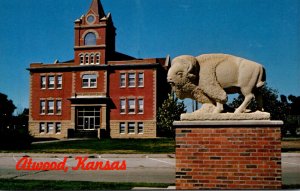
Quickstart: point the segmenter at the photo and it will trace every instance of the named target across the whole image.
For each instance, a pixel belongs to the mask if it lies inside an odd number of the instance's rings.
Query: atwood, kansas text
[[[55,162],[43,161],[45,162],[38,161],[34,161],[32,158],[28,157],[22,157],[21,159],[17,161],[16,166],[16,170],[30,170],[34,171],[47,170],[54,170],[67,172],[69,170],[69,166],[65,165],[67,164],[68,157],[64,157],[64,158],[65,159],[60,162]],[[88,161],[88,157],[74,157],[77,162],[76,166],[71,167],[71,170],[101,170],[105,171],[112,170],[126,170],[126,160],[118,161],[110,161],[108,160],[104,162],[102,161]]]

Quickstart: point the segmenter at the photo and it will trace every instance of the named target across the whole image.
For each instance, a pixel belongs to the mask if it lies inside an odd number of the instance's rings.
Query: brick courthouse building
[[[100,137],[123,138],[152,138],[156,137],[156,111],[170,90],[166,80],[167,70],[165,63],[165,59],[160,58],[142,59],[137,59],[115,51],[115,41],[116,31],[110,13],[106,15],[99,0],[93,0],[88,12],[79,19],[75,20],[75,34],[74,59],[67,62],[56,62],[51,64],[39,63],[32,63],[29,68],[30,74],[30,109],[29,128],[32,135],[36,137],[44,137],[63,138],[84,135],[92,135]]]

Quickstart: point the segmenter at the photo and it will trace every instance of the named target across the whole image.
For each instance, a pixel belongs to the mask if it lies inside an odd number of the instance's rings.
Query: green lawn
[[[134,187],[153,187],[166,188],[171,185],[170,184],[158,183],[118,183],[100,182],[96,182],[74,181],[67,181],[33,180],[24,180],[4,179],[0,179],[0,189],[3,190],[129,190],[133,188]]]
[[[37,144],[32,144],[30,150],[23,150],[20,152],[43,153],[72,153],[105,154],[144,154],[148,153],[148,154],[171,153],[175,153],[175,140],[171,139],[143,139],[145,140],[137,139],[128,139],[124,140],[114,139],[113,140],[109,139],[104,139],[100,140],[96,139],[92,139],[88,140],[82,140],[62,142],[49,143]],[[8,152],[18,152],[18,150],[13,151],[11,150]]]

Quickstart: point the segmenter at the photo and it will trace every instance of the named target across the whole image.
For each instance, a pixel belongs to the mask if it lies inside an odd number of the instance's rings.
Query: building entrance
[[[79,107],[76,109],[77,117],[76,130],[95,130],[99,128],[100,128],[100,107]]]

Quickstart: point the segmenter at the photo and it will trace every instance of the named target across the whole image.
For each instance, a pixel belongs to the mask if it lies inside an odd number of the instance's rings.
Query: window
[[[144,111],[144,101],[141,97],[141,99],[138,99],[138,113],[143,113]]]
[[[61,123],[56,123],[55,132],[59,134],[60,132],[61,134]]]
[[[80,65],[83,65],[84,63],[84,55],[82,53],[80,56]]]
[[[48,112],[46,113],[50,114],[54,114],[54,102],[55,101],[52,100],[48,101]]]
[[[100,64],[100,54],[96,54],[96,63],[97,65]]]
[[[135,87],[135,73],[128,73],[128,86],[131,87]]]
[[[87,45],[96,45],[96,37],[95,33],[91,32],[90,32],[86,34],[84,40],[84,44]]]
[[[40,114],[45,114],[46,110],[45,105],[45,100],[41,100],[40,103]]]
[[[90,58],[90,62],[93,66],[94,62],[94,54],[91,54]]]
[[[144,132],[144,124],[141,122],[139,122],[138,125],[138,134],[143,134]]]
[[[89,63],[89,55],[87,53],[85,56],[85,64],[88,65]]]
[[[48,134],[53,133],[54,125],[53,123],[47,123],[47,133],[50,133]]]
[[[87,18],[87,22],[90,24],[92,24],[95,20],[95,16],[93,15],[89,15]]]
[[[133,122],[129,122],[128,125],[128,134],[134,134],[135,132],[135,123]]]
[[[126,113],[126,100],[124,99],[120,99],[120,113],[122,114]]]
[[[60,89],[62,88],[62,75],[58,75],[57,78],[57,88]]]
[[[120,123],[119,130],[120,135],[121,134],[125,134],[125,123]]]
[[[45,133],[45,123],[40,123],[39,128],[39,133]]]
[[[126,74],[125,73],[121,73],[120,76],[120,87],[126,87]]]
[[[48,88],[50,89],[54,89],[55,87],[55,77],[53,76],[48,76]]]
[[[46,76],[41,76],[41,88],[44,89],[46,88]]]
[[[138,87],[144,87],[144,73],[139,73],[138,76]]]
[[[135,99],[128,99],[128,104],[129,106],[128,113],[135,113]]]
[[[62,101],[61,100],[57,100],[56,103],[56,112],[57,114],[61,114],[62,110]]]
[[[97,76],[95,75],[83,75],[82,80],[82,87],[85,88],[96,88],[97,86]]]

